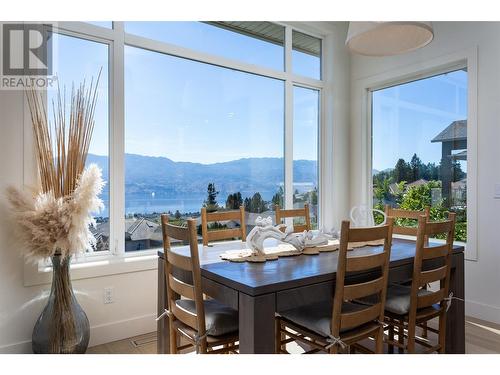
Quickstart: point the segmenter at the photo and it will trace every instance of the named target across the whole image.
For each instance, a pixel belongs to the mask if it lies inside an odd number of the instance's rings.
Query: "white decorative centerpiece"
[[[284,226],[284,224],[280,224],[276,226],[273,226],[273,222],[271,217],[263,218],[260,215],[255,221],[255,226],[250,232],[247,236],[246,242],[248,247],[252,250],[252,254],[256,256],[265,256],[264,249],[264,241],[269,238],[273,238],[279,241],[283,241],[285,234],[279,229]]]
[[[315,236],[312,230],[296,233],[293,232],[293,227],[287,227],[284,238],[283,237],[282,241],[290,244],[296,248],[297,250],[302,251],[306,248],[310,248],[314,247],[327,245],[329,239],[323,231],[321,231]]]
[[[295,256],[303,254],[313,255],[321,252],[334,251],[338,249],[338,242],[336,233],[334,231],[328,232],[323,229],[319,231],[306,231],[299,233],[293,233],[293,227],[288,227],[284,224],[273,225],[273,221],[271,217],[263,218],[259,216],[255,221],[255,227],[247,234],[246,245],[249,250],[228,251],[220,255],[222,259],[237,262],[249,261],[250,262],[263,262],[271,260],[275,260],[281,257]],[[270,238],[277,240],[278,245],[269,247],[264,252],[264,241]],[[282,228],[286,228],[285,232]]]

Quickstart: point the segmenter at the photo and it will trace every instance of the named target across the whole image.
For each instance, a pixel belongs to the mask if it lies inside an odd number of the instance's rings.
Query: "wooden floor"
[[[500,354],[500,325],[473,318],[467,317],[465,330],[466,334],[466,354]],[[127,339],[92,347],[88,349],[87,353],[92,354],[156,354],[156,332],[146,334]],[[287,349],[293,353],[301,353],[302,349],[294,343],[287,345]]]

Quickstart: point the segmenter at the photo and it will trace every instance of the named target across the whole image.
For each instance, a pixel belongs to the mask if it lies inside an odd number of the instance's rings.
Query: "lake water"
[[[206,194],[194,195],[186,196],[178,196],[174,198],[159,198],[151,196],[130,196],[126,195],[125,204],[125,215],[136,214],[145,214],[170,212],[175,213],[177,209],[182,213],[192,213],[199,212],[206,198]],[[229,193],[224,192],[220,192],[217,200],[220,206],[225,206],[225,201]],[[105,210],[98,215],[107,218],[109,214],[109,201],[104,197],[105,201]],[[265,201],[270,201],[275,192],[259,192]],[[244,200],[247,196],[243,195]]]

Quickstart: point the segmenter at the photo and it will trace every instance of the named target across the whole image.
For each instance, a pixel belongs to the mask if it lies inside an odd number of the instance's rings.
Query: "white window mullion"
[[[293,207],[293,82],[290,78],[290,74],[292,71],[292,28],[288,26],[285,29],[285,70],[287,77],[285,84],[285,134],[284,138],[285,142],[284,147],[284,154],[285,168],[284,179],[285,191],[284,204],[285,208],[289,209]]]
[[[110,250],[116,255],[124,254],[125,248],[124,240],[125,226],[124,218],[125,206],[125,184],[124,131],[124,35],[123,22],[114,22],[113,25],[115,37],[110,58],[110,84],[112,95],[111,94],[110,143],[110,179],[111,183],[110,190],[111,209],[110,222]]]

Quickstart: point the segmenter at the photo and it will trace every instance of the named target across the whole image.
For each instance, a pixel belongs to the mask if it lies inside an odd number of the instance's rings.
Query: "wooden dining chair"
[[[405,235],[412,236],[416,237],[418,230],[418,220],[421,215],[427,216],[427,220],[430,220],[430,207],[425,207],[424,210],[410,210],[395,208],[393,208],[389,205],[385,205],[385,212],[386,216],[390,216],[395,219],[393,229],[393,234]],[[415,221],[415,225],[401,225],[397,219],[409,219]],[[428,336],[427,324],[425,321],[422,325],[422,337],[427,338]],[[406,285],[411,285],[411,279],[399,283],[401,284]],[[425,238],[426,244],[428,244],[428,238]],[[427,285],[423,287],[427,290]],[[398,337],[401,337],[398,333]]]
[[[448,220],[440,222],[429,222],[425,215],[418,217],[418,224],[416,248],[411,286],[397,285],[391,285],[387,292],[385,319],[387,323],[389,352],[393,352],[394,346],[409,353],[415,353],[417,343],[424,346],[426,353],[434,352],[445,353],[446,315],[452,297],[448,295],[449,291],[452,253],[455,223],[455,213],[448,213]],[[439,318],[439,329],[427,327],[429,331],[438,335],[438,344],[433,346],[429,342],[416,336],[416,327],[422,325],[435,317]],[[439,245],[429,245],[425,239],[439,234],[445,234],[447,243]],[[424,288],[427,284],[439,281],[439,290],[431,291]],[[398,341],[394,340],[395,327],[398,329]]]
[[[425,207],[425,209],[421,211],[417,210],[408,210],[396,208],[392,208],[390,205],[385,205],[385,214],[396,219],[393,228],[393,234],[407,235],[412,236],[417,236],[418,226],[417,227],[419,217],[423,215],[427,217],[428,221],[430,217],[430,207]],[[397,219],[411,219],[415,220],[415,226],[407,226],[399,225],[399,221]]]
[[[246,238],[245,210],[242,205],[239,210],[208,212],[204,206],[201,210],[202,226],[202,231],[203,245],[208,246],[209,242],[226,239],[239,238],[244,242]],[[227,221],[230,220],[236,220],[240,222],[240,228],[213,230],[208,230],[208,223],[212,222]]]
[[[378,227],[364,228],[350,228],[350,221],[342,222],[334,298],[328,298],[323,302],[319,302],[280,312],[276,319],[276,353],[286,353],[285,346],[287,342],[296,341],[304,343],[311,348],[306,354],[321,351],[335,353],[347,349],[354,349],[364,352],[382,353],[384,330],[383,321],[392,238],[392,219],[388,219],[387,224]],[[374,249],[357,256],[355,251],[348,251],[348,243],[353,242],[375,241],[384,239],[384,246],[380,249]],[[374,338],[376,350],[372,351],[358,343],[367,338]],[[372,304],[357,303],[357,300],[371,295],[376,302]],[[379,272],[370,272],[370,276],[358,277],[361,272],[370,270],[379,270]]]
[[[168,215],[161,215],[161,220],[164,248],[164,256],[167,293],[167,301],[168,309],[164,311],[169,320],[170,353],[175,354],[194,347],[197,353],[234,353],[238,348],[238,311],[221,304],[214,300],[204,300],[203,296],[196,229],[196,221],[192,219],[187,220],[187,227],[174,226],[168,223]],[[185,256],[173,251],[170,245],[171,238],[183,241],[189,245],[189,255]],[[184,345],[179,345],[182,339],[188,343]],[[181,274],[185,277],[179,278]]]
[[[293,233],[300,233],[306,230],[307,231],[311,230],[309,204],[305,203],[303,208],[289,209],[281,209],[279,205],[275,205],[275,212],[276,224],[282,224],[285,218],[289,218],[304,217],[304,224],[293,224]],[[282,232],[286,229],[282,228]]]

